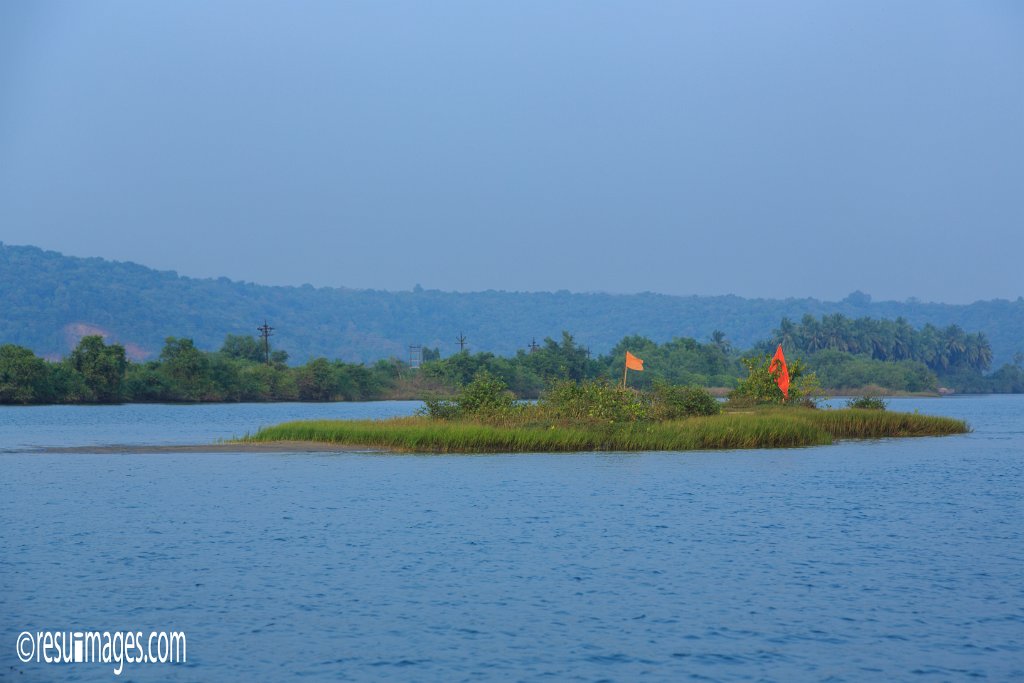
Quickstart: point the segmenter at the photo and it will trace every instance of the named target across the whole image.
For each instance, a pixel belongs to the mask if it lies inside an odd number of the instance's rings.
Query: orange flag
[[[780,370],[776,382],[786,398],[788,398],[788,392],[790,381],[788,370],[782,348],[780,343],[774,356],[771,361],[769,368],[769,373],[774,373],[779,366]]]
[[[626,351],[625,358],[625,366],[626,368],[638,371],[643,371],[643,360]]]

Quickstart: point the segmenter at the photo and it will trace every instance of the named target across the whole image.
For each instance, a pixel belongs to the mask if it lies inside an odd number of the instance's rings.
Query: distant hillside
[[[961,305],[909,302],[874,302],[859,292],[838,303],[808,299],[745,299],[737,296],[685,297],[647,293],[631,295],[499,292],[454,293],[431,290],[404,292],[303,287],[272,287],[219,279],[193,279],[128,263],[68,257],[48,250],[0,244],[0,343],[16,343],[53,358],[65,354],[83,334],[102,334],[125,345],[135,360],[157,355],[166,336],[190,336],[201,349],[218,349],[226,334],[252,334],[265,318],[275,329],[272,345],[287,350],[295,363],[319,355],[351,361],[371,361],[392,356],[407,358],[409,343],[441,348],[443,356],[457,351],[456,336],[463,331],[471,350],[508,354],[567,329],[595,353],[605,353],[626,335],[638,333],[659,342],[682,336],[706,340],[714,330],[722,330],[734,346],[747,347],[768,336],[784,316],[797,320],[805,314],[841,313],[849,317],[904,318],[914,326],[959,324],[968,331],[984,331],[991,341],[995,366],[1010,361],[1015,353],[1024,351],[1024,300],[993,300]]]

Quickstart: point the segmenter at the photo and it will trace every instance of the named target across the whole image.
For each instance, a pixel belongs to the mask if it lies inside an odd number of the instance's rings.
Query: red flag
[[[643,360],[635,356],[628,351],[626,351],[625,358],[625,364],[626,368],[635,370],[636,371],[643,371]]]
[[[777,367],[780,368],[776,381],[780,389],[783,393],[784,397],[788,398],[788,392],[790,381],[788,370],[782,348],[780,343],[774,356],[771,361],[769,368],[769,373],[774,373]]]

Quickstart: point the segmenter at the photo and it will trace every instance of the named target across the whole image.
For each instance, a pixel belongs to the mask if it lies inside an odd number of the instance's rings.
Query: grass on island
[[[242,442],[302,441],[335,444],[341,446],[376,448],[402,452],[453,453],[621,451],[668,451],[799,447],[830,444],[839,439],[869,439],[893,437],[938,436],[966,433],[969,429],[965,422],[950,418],[872,410],[819,410],[788,407],[655,422],[635,422],[604,424],[523,424],[503,425],[471,420],[438,420],[427,417],[412,417],[377,420],[323,420],[291,422],[260,429],[256,434],[243,437]]]

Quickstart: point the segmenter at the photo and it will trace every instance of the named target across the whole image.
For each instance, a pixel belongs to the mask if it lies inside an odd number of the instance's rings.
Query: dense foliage
[[[980,373],[989,369],[993,359],[992,348],[984,332],[967,333],[958,325],[952,324],[940,329],[929,323],[916,330],[902,317],[891,320],[876,320],[869,318],[850,319],[841,314],[823,315],[820,320],[806,314],[798,324],[785,317],[767,344],[766,350],[778,344],[806,355],[828,350],[838,351],[881,361],[916,361],[939,373],[967,369]]]
[[[705,390],[698,387],[674,386],[659,382],[653,391],[631,389],[607,380],[584,380],[562,379],[551,384],[534,403],[517,403],[503,381],[482,369],[452,400],[426,400],[422,414],[433,419],[448,420],[475,420],[491,424],[520,425],[570,425],[591,424],[604,425],[677,419],[687,417],[715,415],[721,411],[721,405]]]
[[[808,365],[812,366],[822,386],[835,389],[856,389],[873,385],[891,390],[910,392],[936,392],[939,386],[939,379],[936,373],[920,362],[910,360],[884,361],[840,351],[826,350],[805,357]],[[971,375],[981,377],[980,373],[970,371]]]
[[[894,320],[850,319],[838,313],[817,318],[805,314],[798,324],[785,317],[771,337],[757,345],[760,350],[769,351],[779,344],[802,356],[817,373],[823,385],[832,388],[857,388],[873,385],[881,388],[913,392],[932,391],[947,387],[963,392],[1020,392],[1024,387],[1023,354],[1014,353],[1013,364],[1007,363],[986,377],[995,355],[987,336],[981,332],[970,333],[954,323],[941,328],[928,323],[917,329],[901,316]]]
[[[231,353],[233,345],[226,342],[225,349],[212,353],[199,350],[190,339],[168,337],[158,360],[142,363],[126,362],[124,348],[117,344],[105,344],[100,336],[88,336],[83,338],[70,355],[61,362],[49,362],[35,356],[30,350],[10,344],[0,345],[0,403],[28,404],[39,403],[114,403],[126,401],[155,402],[331,400],[370,400],[386,397],[402,364],[382,360],[371,367],[317,358],[298,368],[285,365],[286,354],[278,351],[270,365]]]
[[[691,387],[715,386],[733,390],[732,402],[781,402],[781,394],[768,370],[767,355],[740,356],[720,334],[705,343],[683,338],[659,344],[645,337],[630,336],[617,343],[612,353],[594,358],[566,332],[557,341],[549,337],[529,351],[521,350],[511,357],[463,352],[442,359],[435,353],[417,369],[397,359],[380,360],[370,365],[316,357],[299,366],[287,365],[288,355],[283,349],[272,348],[267,364],[265,349],[254,337],[228,335],[217,352],[202,351],[189,337],[167,337],[157,359],[139,363],[129,361],[121,344],[108,344],[98,335],[86,335],[65,359],[55,362],[38,358],[30,349],[10,344],[0,345],[0,404],[237,401],[320,401],[413,398],[433,400],[438,412],[460,410],[459,405],[442,401],[482,376],[509,389],[503,407],[516,399],[563,396],[567,407],[573,394],[596,392],[584,401],[609,400],[610,419],[627,419],[622,411],[653,411],[663,416],[696,413],[706,394]],[[919,360],[883,360],[828,348],[801,357],[790,351],[791,403],[808,403],[818,392],[818,385],[835,390],[865,388],[886,391],[936,391],[940,385],[973,392],[1024,392],[1024,372],[1019,365],[1007,365],[987,377],[970,365],[955,363],[940,376]],[[628,390],[618,388],[626,348],[645,360],[645,371],[628,374]]]

